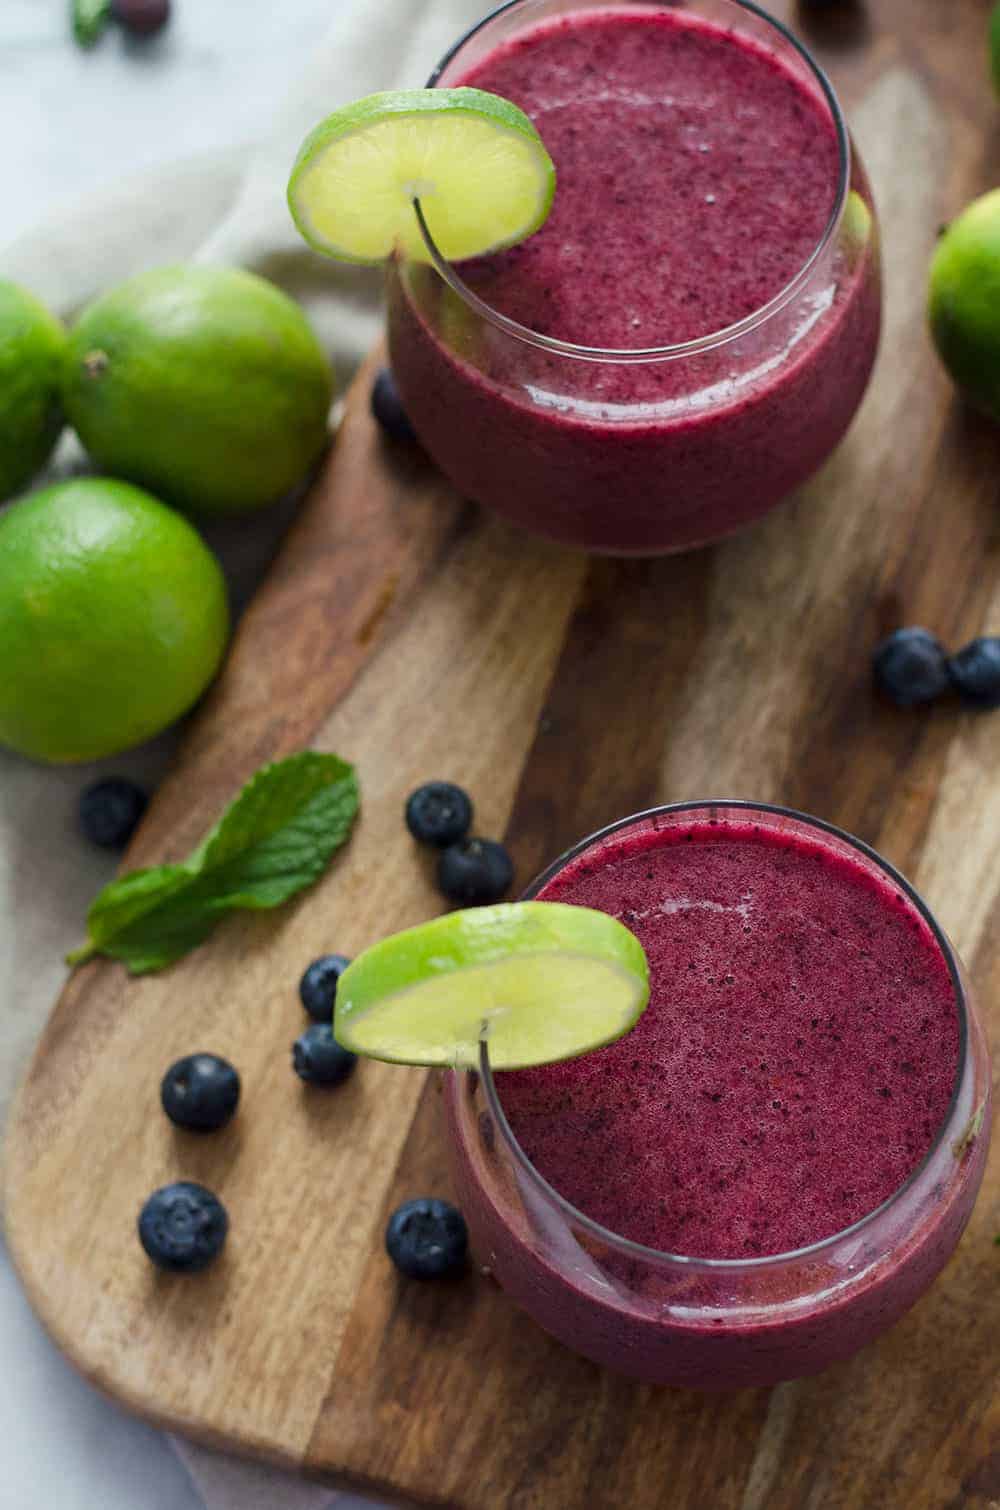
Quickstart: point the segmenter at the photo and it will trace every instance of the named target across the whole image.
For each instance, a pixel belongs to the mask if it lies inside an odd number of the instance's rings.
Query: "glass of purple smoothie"
[[[956,954],[930,912],[908,883],[870,848],[822,821],[776,807],[727,800],[659,808],[602,830],[558,859],[526,895],[595,907],[619,917],[643,941],[651,971],[651,1003],[633,1031],[606,1048],[560,1064],[493,1075],[484,1045],[480,1071],[448,1076],[446,1102],[455,1183],[479,1260],[519,1305],[556,1338],[594,1361],[650,1382],[705,1389],[759,1386],[818,1371],[856,1351],[894,1323],[929,1286],[958,1243],[983,1175],[990,1130],[990,1080],[987,1047]]]
[[[656,554],[684,550],[722,537],[765,514],[815,470],[842,437],[864,393],[875,355],[881,318],[878,238],[870,190],[830,84],[796,38],[747,0],[524,0],[511,0],[463,37],[433,73],[432,86],[473,85],[511,98],[533,118],[557,167],[553,212],[538,234],[508,251],[455,266],[443,261],[425,229],[432,265],[395,260],[388,274],[389,352],[404,404],[425,447],[459,491],[529,529],[566,544],[613,554]]]

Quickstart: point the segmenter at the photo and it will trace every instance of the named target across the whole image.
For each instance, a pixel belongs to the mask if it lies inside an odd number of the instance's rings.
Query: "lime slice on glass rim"
[[[460,910],[384,939],[357,957],[338,981],[333,1029],[340,1044],[354,1053],[392,1062],[439,1067],[476,1067],[484,1038],[493,1070],[524,1068],[575,1057],[619,1039],[635,1025],[649,998],[648,964],[640,942],[623,924],[603,912],[561,903],[524,902]]]
[[[399,249],[413,260],[431,261],[413,205],[417,201],[439,252],[448,260],[460,260],[505,248],[526,239],[544,223],[555,191],[555,168],[532,121],[514,103],[485,91],[464,87],[377,93],[341,108],[318,125],[301,145],[289,180],[288,203],[298,230],[314,250],[346,262],[376,264]]]

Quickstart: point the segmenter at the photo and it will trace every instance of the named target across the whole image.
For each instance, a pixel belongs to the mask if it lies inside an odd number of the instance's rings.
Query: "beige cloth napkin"
[[[67,317],[91,296],[143,267],[191,258],[246,265],[286,287],[306,308],[344,383],[379,329],[379,276],[326,262],[303,247],[291,224],[284,201],[285,182],[296,149],[306,130],[338,104],[381,88],[421,85],[444,50],[489,7],[481,0],[339,0],[328,36],[291,90],[262,144],[185,160],[84,202],[67,205],[0,253],[0,275],[21,281]],[[0,1117],[64,977],[63,956],[79,939],[87,902],[114,871],[114,859],[88,846],[75,831],[75,803],[81,787],[100,774],[125,774],[153,786],[167,767],[177,733],[122,757],[83,767],[47,769],[0,751],[0,981]],[[327,1510],[331,1494],[274,1472],[178,1445],[209,1510]],[[206,533],[225,563],[237,606],[246,600],[276,547],[291,512],[286,506],[265,519],[216,527]],[[53,471],[60,476],[84,463],[70,436],[59,447]]]

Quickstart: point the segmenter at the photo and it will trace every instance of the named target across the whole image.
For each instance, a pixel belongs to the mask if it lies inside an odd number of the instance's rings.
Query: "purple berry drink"
[[[448,1096],[457,1186],[480,1256],[505,1288],[550,1332],[595,1360],[652,1381],[710,1389],[765,1383],[817,1371],[856,1350],[894,1322],[930,1284],[958,1241],[979,1186],[989,1139],[987,1054],[953,952],[919,898],[869,849],[817,821],[775,810],[725,803],[664,809],[602,833],[556,864],[533,895],[593,907],[621,918],[641,939],[651,966],[651,1003],[635,1029],[617,1043],[568,1063],[493,1076],[453,1078]]]
[[[522,246],[451,269],[395,264],[389,275],[390,353],[403,400],[422,441],[459,490],[539,534],[601,552],[650,554],[680,550],[719,538],[762,515],[814,471],[843,435],[866,387],[877,346],[880,306],[877,240],[869,190],[829,86],[790,35],[744,0],[698,0],[680,10],[664,2],[582,4],[567,12],[551,0],[514,0],[472,32],[442,64],[434,83],[480,87],[510,97],[532,116],[557,166],[557,193],[548,223]]]

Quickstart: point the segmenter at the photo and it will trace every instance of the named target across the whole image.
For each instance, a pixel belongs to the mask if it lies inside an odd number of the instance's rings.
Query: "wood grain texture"
[[[508,832],[522,882],[581,833],[652,801],[724,794],[789,802],[856,831],[912,875],[965,956],[1000,1043],[1000,722],[950,709],[901,714],[872,697],[867,660],[875,636],[899,622],[924,621],[953,641],[1000,629],[1000,437],[961,409],[931,353],[922,316],[927,263],[939,224],[1000,177],[1000,119],[982,66],[986,0],[849,0],[808,22],[808,34],[847,100],[884,217],[887,329],[873,387],[847,441],[811,485],[754,530],[716,549],[664,562],[598,562],[536,543],[460,504],[426,463],[385,447],[366,412],[370,369],[359,377],[339,439],[135,843],[128,864],[173,858],[187,849],[255,766],[308,743],[358,761],[365,807],[355,838],[317,889],[278,914],[228,921],[207,946],[163,976],[136,981],[100,962],[76,974],[55,1010],[10,1121],[6,1161],[8,1241],[33,1303],[58,1342],[90,1379],[153,1421],[404,1501],[483,1510],[996,1510],[1000,1503],[1000,1255],[1000,1155],[994,1155],[969,1231],[940,1282],[889,1336],[818,1379],[720,1397],[648,1389],[613,1377],[551,1343],[481,1274],[439,1289],[402,1283],[380,1253],[385,1215],[404,1196],[448,1187],[435,1079],[370,1063],[335,1097],[310,1093],[291,1076],[285,1048],[303,1025],[294,987],[304,962],[328,947],[350,951],[438,909],[428,870],[402,830],[402,798],[419,779],[447,774],[473,790],[481,832]],[[137,1206],[153,1186],[181,1175],[203,1180],[224,1195],[234,1222],[224,1261],[195,1282],[153,1275],[132,1236]],[[157,1110],[158,1077],[173,1057],[201,1046],[231,1056],[244,1075],[244,1109],[223,1135],[202,1141],[173,1131]]]

